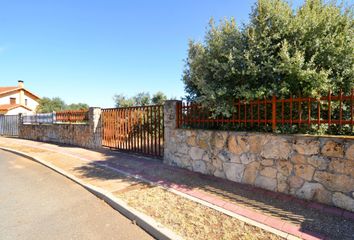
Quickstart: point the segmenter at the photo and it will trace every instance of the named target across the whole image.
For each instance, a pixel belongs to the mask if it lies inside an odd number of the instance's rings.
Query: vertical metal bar
[[[339,111],[340,109],[339,119],[339,124],[341,129],[342,127],[342,107],[343,97],[343,93],[342,89],[340,89],[340,93],[339,100],[340,104],[339,109],[340,107]]]
[[[161,156],[161,106],[159,106],[158,109],[158,123],[157,121],[158,129],[158,155]]]
[[[235,104],[235,100],[232,100],[232,123],[234,128],[235,126],[235,108],[236,110]]]
[[[176,107],[176,127],[179,128],[180,128],[180,104],[181,103],[177,102]]]
[[[129,108],[126,109],[127,113],[127,130],[128,150],[132,150],[131,141],[131,109]]]
[[[132,131],[133,145],[133,149],[136,153],[137,151],[136,136],[137,127],[136,120],[136,109],[138,108],[132,108]]]
[[[321,107],[320,100],[317,100],[317,126],[318,124],[317,129],[321,128],[320,127],[320,121]]]
[[[147,151],[149,155],[151,151],[150,147],[151,141],[150,142],[151,138],[151,132],[150,134],[151,128],[150,129],[151,118],[150,111],[149,107],[146,107],[147,113]]]
[[[265,97],[264,100],[264,111],[265,109],[264,114],[264,119],[265,117],[264,121],[264,125],[267,126],[267,101]]]
[[[241,119],[241,103],[239,98],[238,103],[238,120],[239,126],[240,128],[240,124],[241,122],[240,123]]]
[[[284,98],[281,99],[282,107],[282,111],[281,109],[282,113],[281,116],[282,121],[282,125],[284,128]]]
[[[244,128],[248,127],[247,126],[247,101],[244,101]]]
[[[274,133],[276,129],[276,97],[277,96],[273,95],[272,100],[272,129]]]
[[[125,144],[124,149],[127,150],[128,148],[128,138],[127,134],[128,130],[127,113],[127,109],[125,108],[123,109],[124,125],[124,146]]]
[[[290,124],[290,127],[292,127],[292,119],[293,121],[292,116],[292,112],[293,102],[292,95],[290,95],[290,122],[289,120]]]
[[[331,91],[329,91],[328,96],[328,127],[330,127],[331,123]]]
[[[154,106],[154,131],[155,129],[154,133],[155,137],[154,135],[155,139],[155,155],[158,155],[157,142],[157,129],[158,125],[157,120],[157,108],[158,107]]]
[[[251,122],[251,126],[253,129],[253,103],[251,99],[250,104],[250,108]]]
[[[299,122],[298,126],[299,124],[299,130],[301,125],[302,119],[302,110],[301,106],[302,108],[301,103],[302,105],[301,96],[298,100],[298,110],[299,118]]]
[[[144,153],[143,146],[144,148],[143,135],[144,131],[143,130],[144,125],[143,124],[143,118],[144,114],[143,109],[142,107],[139,108],[140,116],[140,135],[139,133],[140,137],[139,135],[140,141],[139,146],[141,154],[142,153]]]
[[[260,100],[258,96],[257,103],[258,107],[257,111],[258,123],[258,127],[260,127],[260,118],[261,120],[260,115]]]
[[[142,127],[143,125],[142,130],[143,132],[142,136],[143,140],[143,144],[142,149],[144,154],[146,154],[146,114],[145,109],[146,108],[142,107],[143,112],[143,116],[142,121],[143,122]]]
[[[311,98],[308,98],[308,128],[312,127],[311,126]]]
[[[351,97],[350,102],[351,102],[350,106],[351,105],[350,109],[351,113],[351,132],[353,132],[353,130],[354,120],[353,122],[354,116],[353,118],[354,112],[353,114],[354,110],[354,88],[352,89],[351,90]]]

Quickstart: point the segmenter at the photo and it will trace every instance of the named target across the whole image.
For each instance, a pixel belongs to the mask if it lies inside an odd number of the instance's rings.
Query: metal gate
[[[121,108],[103,109],[102,116],[103,136],[102,141],[102,145],[108,147],[121,150],[125,150],[150,156],[163,157],[164,128],[163,105],[153,105],[151,106],[125,107]]]
[[[17,115],[0,115],[0,135],[11,136],[18,136],[18,132],[19,116]]]

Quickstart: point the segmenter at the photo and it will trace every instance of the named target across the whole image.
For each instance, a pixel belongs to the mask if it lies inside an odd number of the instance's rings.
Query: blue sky
[[[16,85],[18,79],[24,80],[26,87],[41,96],[60,97],[68,103],[77,102],[84,102],[94,106],[108,107],[113,106],[112,96],[116,93],[123,93],[129,96],[142,91],[156,92],[163,91],[170,97],[184,97],[184,88],[181,78],[189,39],[202,40],[210,18],[212,17],[217,21],[224,18],[234,17],[238,23],[247,22],[254,0],[140,0],[113,1],[103,0],[62,0],[32,1],[3,0],[0,4],[0,86]],[[295,0],[293,4],[300,4],[302,0]]]

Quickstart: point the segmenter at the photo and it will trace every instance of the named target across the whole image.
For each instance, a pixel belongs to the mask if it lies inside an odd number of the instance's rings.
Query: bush
[[[188,99],[197,101],[214,111],[215,115],[222,114],[227,116],[231,113],[227,103],[232,99],[247,99],[268,97],[274,94],[278,96],[287,98],[291,95],[299,97],[315,97],[328,94],[329,89],[336,93],[340,88],[347,94],[354,85],[354,30],[353,9],[343,4],[327,3],[320,0],[308,0],[298,9],[294,11],[287,2],[280,0],[258,0],[250,15],[250,21],[241,28],[237,27],[234,19],[226,20],[217,25],[211,20],[209,28],[206,34],[204,43],[190,41],[189,50],[183,77]]]

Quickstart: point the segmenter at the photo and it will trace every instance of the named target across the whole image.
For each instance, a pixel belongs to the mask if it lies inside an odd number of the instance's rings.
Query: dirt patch
[[[282,239],[280,237],[253,226],[247,224],[243,222],[212,209],[186,199],[170,192],[160,187],[147,187],[146,184],[141,184],[141,188],[134,184],[134,187],[114,194],[125,201],[132,207],[152,217],[167,227],[171,229],[186,239],[200,240],[205,239],[268,239]]]

